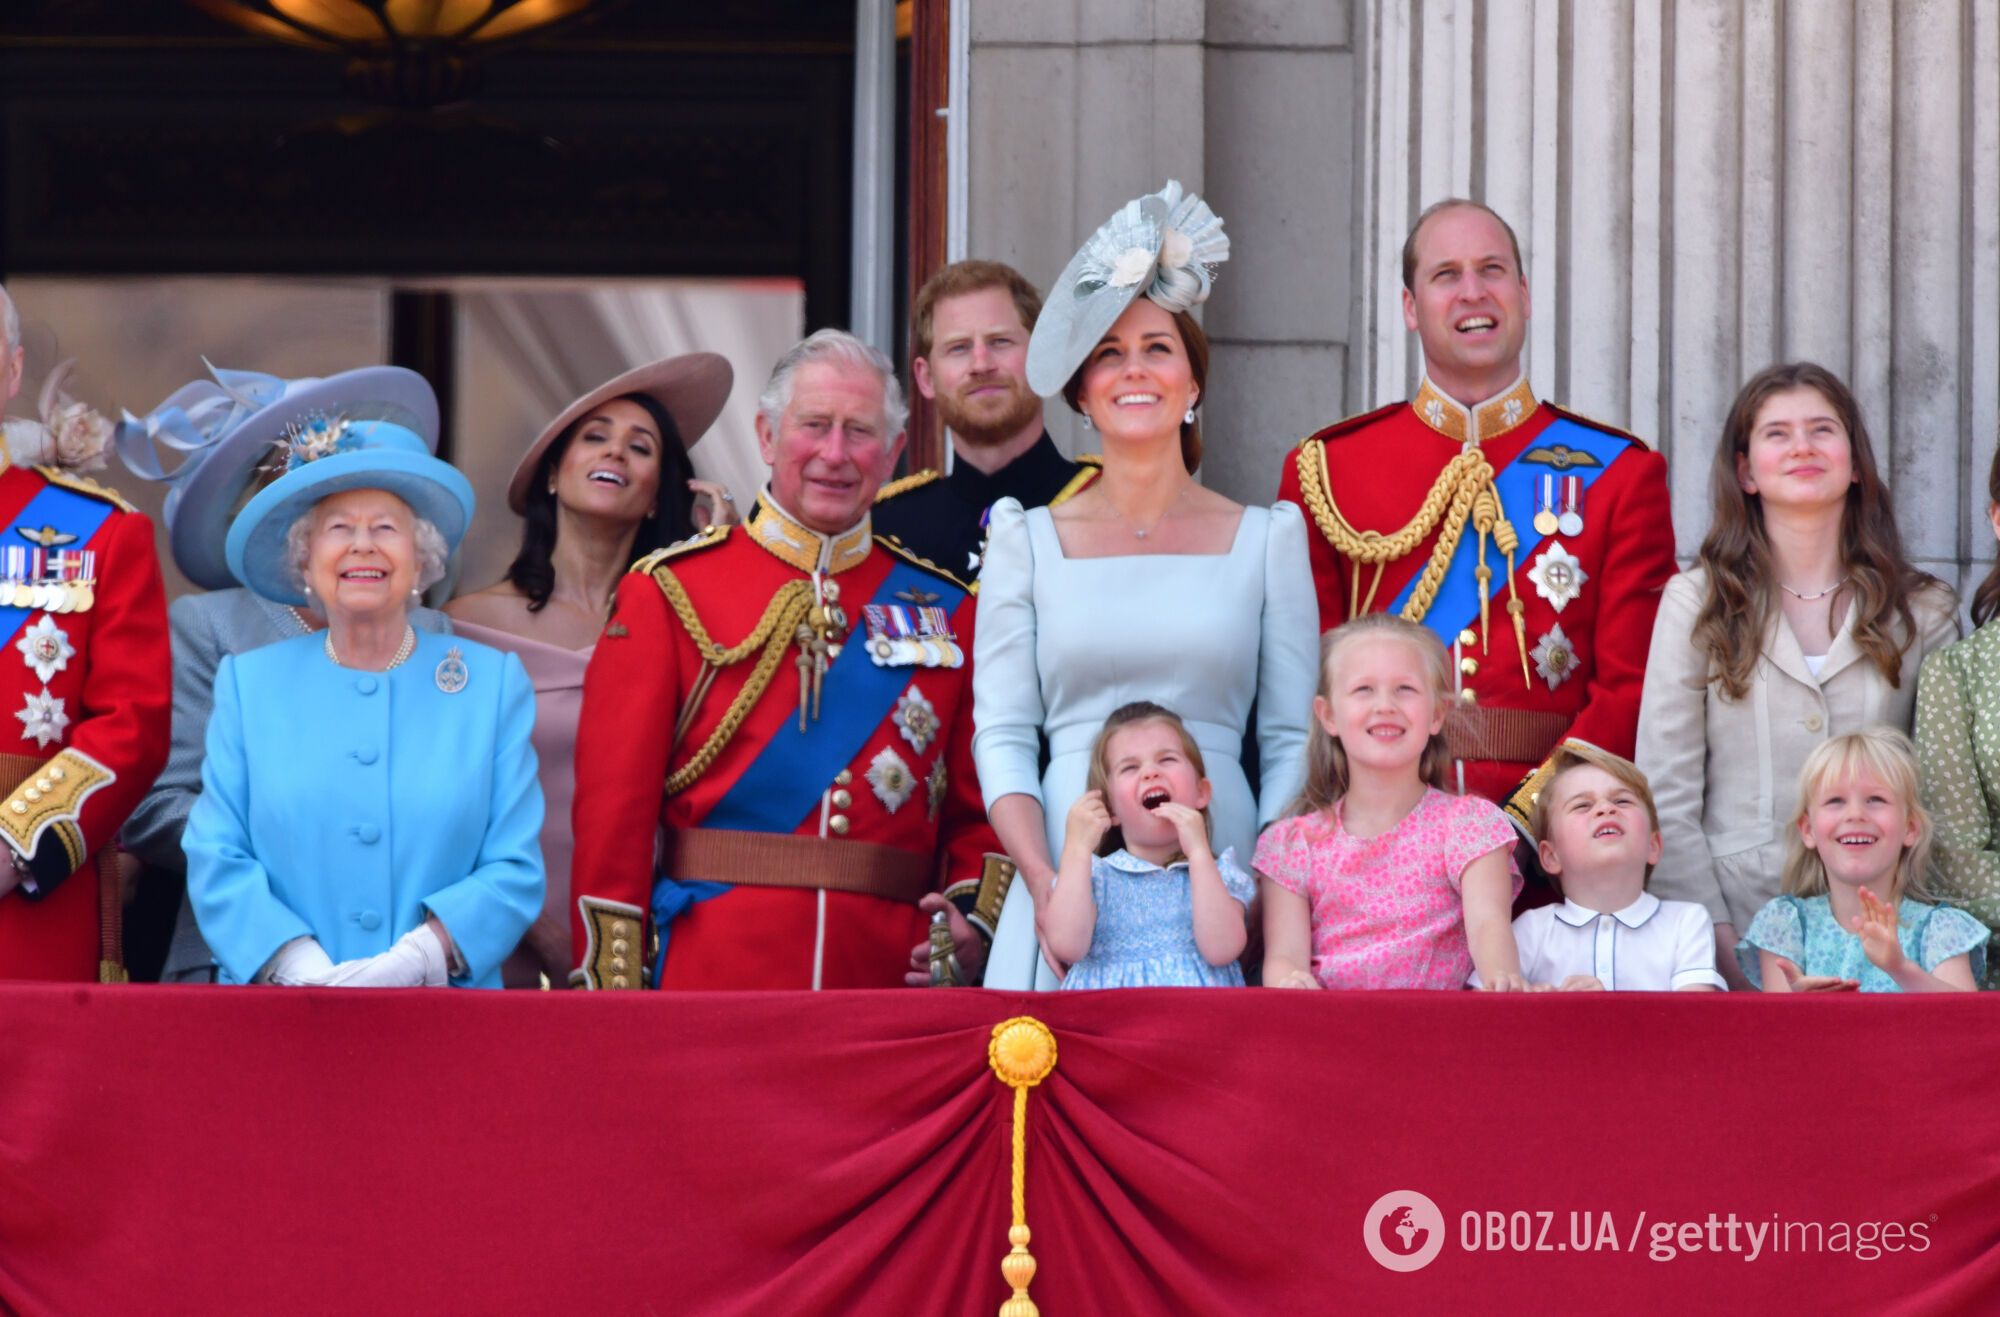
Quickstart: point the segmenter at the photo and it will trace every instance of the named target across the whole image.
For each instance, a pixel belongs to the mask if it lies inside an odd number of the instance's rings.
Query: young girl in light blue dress
[[[1092,749],[1088,788],[1068,813],[1065,842],[1045,919],[1044,937],[1051,955],[1072,965],[1060,986],[1066,989],[1178,986],[1244,986],[1238,959],[1247,943],[1247,913],[1256,885],[1227,848],[1219,858],[1211,852],[1207,809],[1212,794],[1199,747],[1178,716],[1156,704],[1137,701],[1120,707],[1108,717]]]
[[[1923,902],[1932,822],[1918,799],[1918,772],[1913,745],[1900,731],[1878,727],[1833,738],[1811,752],[1801,774],[1801,797],[1779,895],[1759,911],[1736,950],[1749,981],[1768,992],[1859,991],[1971,991],[1983,971],[1988,929],[1962,910]]]

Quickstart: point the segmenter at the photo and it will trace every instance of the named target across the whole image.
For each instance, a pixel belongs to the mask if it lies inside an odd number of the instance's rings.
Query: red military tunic
[[[1424,381],[1416,399],[1344,421],[1307,438],[1285,461],[1279,497],[1299,503],[1317,529],[1308,539],[1322,629],[1336,626],[1362,607],[1384,611],[1431,560],[1445,517],[1384,569],[1370,602],[1373,566],[1359,568],[1360,599],[1352,599],[1356,570],[1334,544],[1341,518],[1355,531],[1391,534],[1413,522],[1447,465],[1473,444],[1497,472],[1519,459],[1539,492],[1541,475],[1553,476],[1559,500],[1565,475],[1599,466],[1595,458],[1543,439],[1558,420],[1588,427],[1615,449],[1580,499],[1581,530],[1544,535],[1534,527],[1539,496],[1507,503],[1503,513],[1517,535],[1512,595],[1521,601],[1528,668],[1509,613],[1506,558],[1490,539],[1486,551],[1492,570],[1488,635],[1482,643],[1477,620],[1452,648],[1471,722],[1454,744],[1461,751],[1465,788],[1525,816],[1535,784],[1526,781],[1562,737],[1573,736],[1629,757],[1633,752],[1644,666],[1661,589],[1676,569],[1665,461],[1635,438],[1537,401],[1525,382],[1469,410]],[[1452,555],[1477,554],[1476,530],[1468,521]]]
[[[19,566],[23,554],[42,553],[45,578],[56,571],[55,554],[69,555],[69,574],[80,579],[87,552],[93,578],[87,588],[48,589],[1,614],[12,627],[0,641],[0,696],[8,700],[0,741],[0,789],[9,793],[0,807],[0,836],[33,876],[0,902],[0,978],[82,981],[123,978],[123,967],[105,957],[101,941],[99,872],[91,857],[108,846],[166,762],[171,717],[171,658],[162,585],[149,521],[108,490],[56,469],[14,466],[0,452],[0,527],[14,558],[0,557],[0,569]],[[65,541],[61,515],[50,518],[47,501],[29,506],[51,489],[99,523],[88,536]]]
[[[844,717],[867,720],[860,748],[814,782],[786,781],[810,807],[770,829],[798,847],[768,863],[809,886],[735,885],[672,919],[659,987],[800,989],[898,986],[927,921],[910,900],[820,886],[814,876],[842,865],[922,871],[919,891],[947,889],[970,906],[983,873],[991,884],[1011,875],[985,817],[971,757],[973,596],[939,569],[873,540],[867,519],[842,536],[823,537],[794,521],[765,496],[750,524],[716,531],[640,562],[620,585],[613,616],[588,665],[577,749],[572,929],[584,985],[638,987],[639,937],[655,889],[657,829],[667,849],[713,840],[692,833],[756,837],[710,819],[728,799],[733,821],[746,806],[732,791],[773,739],[800,723],[801,681],[794,627],[781,628],[767,685],[740,709],[740,724],[717,737],[772,646],[743,644],[786,598],[810,600],[816,560],[852,625],[842,652],[850,664],[871,662],[864,612],[897,568],[920,584],[901,587],[906,612],[932,598],[956,600],[948,617],[961,666],[903,666],[875,706],[807,711],[808,744]],[[720,665],[707,664],[693,628],[715,649],[745,650]],[[669,853],[666,877],[730,881],[724,873],[677,871]],[[998,892],[987,891],[979,905],[997,915]],[[705,766],[700,760],[713,739],[719,747]]]

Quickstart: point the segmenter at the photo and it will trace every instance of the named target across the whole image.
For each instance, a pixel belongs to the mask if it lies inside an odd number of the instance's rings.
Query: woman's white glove
[[[321,945],[312,937],[297,937],[288,942],[275,953],[257,977],[257,981],[285,986],[313,986],[327,984],[336,967]]]
[[[401,938],[387,951],[376,956],[345,962],[331,969],[330,975],[321,981],[331,986],[366,987],[440,987],[448,985],[449,971],[442,942],[426,922]]]

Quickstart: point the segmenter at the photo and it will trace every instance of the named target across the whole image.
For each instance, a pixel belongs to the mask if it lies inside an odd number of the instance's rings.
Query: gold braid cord
[[[1012,1221],[1009,1234],[1011,1248],[1000,1267],[1012,1293],[999,1310],[1000,1317],[1038,1317],[1038,1309],[1027,1292],[1038,1265],[1027,1247],[1030,1241],[1025,1208],[1026,1126],[1028,1091],[1051,1073],[1057,1064],[1056,1039],[1046,1025],[1031,1016],[1010,1017],[993,1028],[989,1043],[988,1063],[999,1080],[1013,1089],[1010,1180]]]
[[[704,660],[704,673],[697,686],[704,695],[715,671],[742,661],[761,648],[755,667],[718,724],[694,755],[666,779],[665,794],[671,796],[685,789],[703,774],[731,739],[766,690],[795,633],[813,605],[812,583],[804,578],[788,582],[776,592],[752,632],[738,644],[725,648],[715,641],[697,615],[691,600],[671,569],[661,564],[651,574]]]
[[[1494,482],[1496,472],[1478,449],[1468,447],[1447,463],[1426,495],[1415,516],[1400,529],[1388,533],[1357,529],[1345,519],[1333,498],[1324,442],[1307,441],[1296,450],[1295,465],[1307,511],[1330,544],[1351,563],[1349,615],[1371,612],[1386,564],[1409,556],[1435,528],[1439,535],[1400,615],[1411,622],[1421,622],[1433,602],[1469,521],[1478,535],[1480,616],[1483,645],[1487,625],[1491,570],[1486,563],[1486,544],[1489,533],[1507,560],[1508,607],[1523,663],[1524,683],[1529,684],[1523,610],[1513,577],[1518,538],[1504,515]],[[1374,573],[1364,598],[1361,591],[1361,567],[1372,564]]]

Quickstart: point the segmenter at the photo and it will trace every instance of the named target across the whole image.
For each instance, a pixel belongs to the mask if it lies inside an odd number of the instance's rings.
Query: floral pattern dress
[[[1901,992],[1901,985],[1867,959],[1860,937],[1839,925],[1826,895],[1806,898],[1781,894],[1760,910],[1737,947],[1738,962],[1753,985],[1762,989],[1760,948],[1789,960],[1805,974],[1857,980],[1863,992]],[[1984,974],[1988,929],[1976,919],[1955,907],[1927,905],[1904,897],[1897,906],[1898,938],[1905,956],[1928,972],[1959,954],[1968,954],[1975,983]]]
[[[1523,882],[1510,854],[1518,834],[1499,808],[1483,798],[1451,795],[1431,787],[1405,818],[1386,832],[1370,838],[1355,838],[1343,828],[1340,807],[1281,820],[1262,834],[1252,868],[1281,887],[1306,898],[1312,910],[1313,972],[1324,988],[1404,988],[1463,989],[1473,968],[1461,897],[1462,874],[1474,860],[1497,849],[1508,850],[1513,895],[1518,896]]]
[[[1989,928],[2000,925],[2000,623],[1988,623],[1963,640],[1930,653],[1924,660],[1918,683],[1914,734],[1919,754],[1924,799],[1936,823],[1932,853],[1940,894],[1958,903]],[[2000,958],[1989,942],[1984,987],[2000,989]]]
[[[1240,965],[1233,961],[1221,967],[1209,964],[1195,943],[1189,865],[1183,860],[1162,868],[1120,849],[1092,860],[1091,879],[1097,915],[1090,949],[1060,983],[1064,990],[1130,987],[1244,987],[1245,981]],[[1239,865],[1231,848],[1216,859],[1227,892],[1247,910],[1255,894],[1254,879]]]

